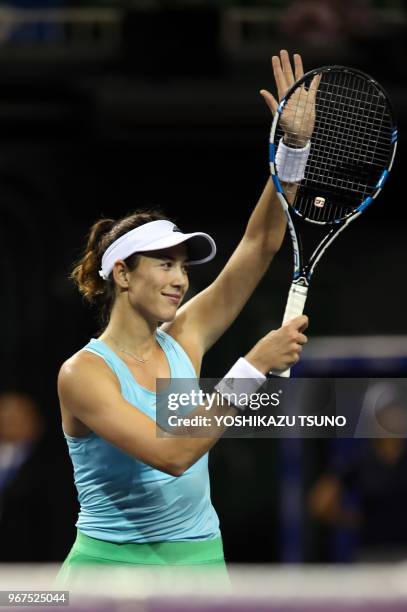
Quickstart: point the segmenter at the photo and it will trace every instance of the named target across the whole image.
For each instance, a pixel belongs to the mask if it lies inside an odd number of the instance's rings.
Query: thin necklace
[[[125,349],[109,334],[108,333],[107,337],[110,338],[117,347],[119,351],[132,357],[137,361],[140,363],[146,363],[150,360],[142,358],[136,356],[136,355],[129,351]]]

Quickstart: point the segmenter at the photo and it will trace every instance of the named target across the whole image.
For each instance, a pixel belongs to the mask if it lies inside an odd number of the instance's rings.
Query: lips
[[[172,294],[162,293],[162,295],[168,298],[172,303],[177,304],[180,302],[181,298],[182,297],[178,294]]]

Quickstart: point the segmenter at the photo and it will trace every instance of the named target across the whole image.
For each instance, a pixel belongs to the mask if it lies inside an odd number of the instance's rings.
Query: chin
[[[177,313],[176,309],[175,311],[170,314],[171,313],[161,314],[163,315],[159,318],[160,322],[161,323],[165,323],[173,321],[175,318]]]
[[[161,323],[165,323],[170,322],[174,320],[176,316],[178,308],[178,305],[177,307],[168,308],[164,308],[159,312],[153,317]]]

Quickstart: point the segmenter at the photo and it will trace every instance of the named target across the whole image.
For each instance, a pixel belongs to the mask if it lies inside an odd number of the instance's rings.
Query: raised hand
[[[321,77],[317,75],[313,79],[308,90],[303,86],[292,95],[283,110],[280,122],[285,133],[284,140],[287,145],[297,147],[304,147],[312,136],[315,122],[315,107],[316,95]],[[279,102],[283,98],[292,85],[304,75],[302,59],[299,54],[293,54],[294,67],[293,71],[289,55],[286,50],[280,50],[280,56],[272,56],[272,63]],[[260,93],[273,114],[277,112],[279,103],[269,91],[262,89]]]

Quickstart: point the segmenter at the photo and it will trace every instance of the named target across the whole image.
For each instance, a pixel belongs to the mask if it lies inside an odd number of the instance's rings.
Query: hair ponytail
[[[76,284],[80,292],[88,302],[94,302],[95,296],[104,294],[106,282],[100,277],[99,272],[103,253],[100,253],[100,246],[102,242],[102,237],[112,229],[115,223],[114,219],[99,219],[90,229],[86,246],[82,257],[76,264],[70,276]]]

